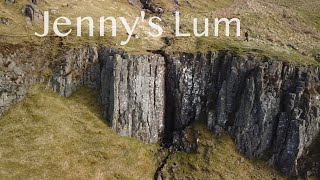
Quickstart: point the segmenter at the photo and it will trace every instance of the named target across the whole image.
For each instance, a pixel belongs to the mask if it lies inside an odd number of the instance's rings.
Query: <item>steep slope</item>
[[[184,130],[195,121],[204,120],[212,131],[218,135],[224,130],[228,131],[235,140],[238,150],[249,158],[262,158],[269,161],[288,176],[317,175],[319,163],[316,159],[308,159],[308,152],[318,146],[316,141],[319,131],[320,106],[319,101],[319,67],[314,65],[299,65],[289,62],[277,61],[269,57],[252,55],[244,56],[224,51],[210,52],[203,54],[184,53],[155,55],[133,55],[110,48],[85,47],[70,50],[66,52],[60,52],[55,61],[49,65],[51,72],[48,76],[48,86],[63,96],[70,96],[83,86],[95,89],[99,92],[99,101],[103,107],[104,118],[119,134],[140,139],[147,143],[162,142],[170,146],[178,144],[184,136]],[[24,82],[44,76],[35,69],[27,73],[28,68],[27,63],[21,63],[23,56],[9,56],[10,64],[14,62],[27,76],[16,82],[7,77],[17,74],[9,68],[4,68],[4,76],[0,77],[8,82],[7,87],[1,87],[0,102],[5,109],[16,102],[15,94],[20,94],[20,88],[26,88]],[[188,145],[180,150],[192,149],[193,145]],[[25,91],[18,100],[24,99]],[[9,59],[5,55],[3,63]],[[311,168],[305,168],[307,162]],[[46,69],[44,64],[42,68]]]
[[[256,56],[242,56],[223,51],[193,54],[187,53],[170,54],[145,56],[132,55],[107,48],[98,49],[94,48],[85,48],[83,49],[73,49],[64,56],[64,63],[56,69],[51,82],[54,90],[64,96],[68,96],[78,88],[82,86],[92,86],[100,91],[100,98],[103,105],[105,117],[117,132],[126,136],[135,137],[148,143],[160,141],[166,144],[173,144],[185,135],[180,133],[191,124],[202,119],[206,121],[209,128],[216,134],[220,134],[222,130],[227,130],[234,138],[239,151],[249,157],[268,160],[287,176],[299,176],[306,173],[301,164],[319,133],[320,106],[319,101],[319,67],[297,65],[293,63],[278,61],[268,57]],[[320,164],[315,161],[312,169],[316,169]],[[318,174],[317,170],[308,174]]]
[[[235,145],[230,137],[226,134],[220,137],[214,137],[202,122],[193,125],[194,129],[199,132],[199,147],[197,152],[177,152],[169,157],[161,172],[162,179],[249,179],[286,179],[282,177],[265,162],[257,160],[248,160],[242,157],[235,149]]]
[[[134,139],[121,137],[108,128],[100,114],[100,108],[96,100],[97,93],[85,88],[81,89],[68,98],[62,98],[41,86],[35,86],[29,93],[25,101],[17,104],[0,119],[0,179],[113,179],[153,179],[157,167],[167,153],[167,150],[160,150],[158,145],[147,145],[140,141]],[[262,162],[255,162],[247,160],[237,153],[234,143],[227,135],[223,139],[212,136],[205,126],[198,126],[196,130],[201,130],[201,150],[198,155],[179,152],[169,161],[168,168],[174,163],[180,164],[178,169],[188,170],[187,174],[177,171],[177,177],[186,177],[197,178],[200,172],[203,176],[218,177],[216,172],[223,173],[222,177],[234,177],[238,175],[244,176],[251,174],[247,179],[254,179],[259,176],[268,179],[279,176]],[[196,169],[190,168],[189,160],[195,160],[200,163],[199,168],[195,163]],[[166,176],[174,176],[171,171]],[[203,153],[209,151],[210,154]]]
[[[196,137],[191,138],[191,144],[186,143],[186,130],[193,123],[200,120],[205,120],[209,129],[218,135],[227,130],[232,137],[239,151],[250,158],[261,158],[268,161],[289,177],[316,175],[320,177],[319,144],[320,103],[319,34],[319,11],[320,5],[318,0],[303,1],[273,0],[217,0],[213,1],[199,0],[183,0],[177,1],[159,0],[152,1],[100,0],[95,1],[79,0],[70,2],[61,0],[55,1],[33,1],[21,0],[14,3],[0,2],[0,115],[14,104],[24,99],[29,87],[36,83],[43,82],[62,96],[68,97],[84,86],[98,90],[98,100],[102,105],[103,117],[119,135],[137,138],[147,143],[164,142],[165,146],[185,151],[195,150],[198,146]],[[34,31],[41,31],[41,12],[48,9],[52,15],[51,19],[61,16],[69,16],[73,22],[77,16],[92,16],[97,21],[100,16],[123,16],[130,20],[140,15],[141,6],[151,15],[159,15],[163,20],[161,24],[166,28],[163,37],[155,38],[146,37],[147,24],[143,22],[137,31],[138,37],[131,40],[127,46],[120,46],[119,42],[128,36],[122,28],[116,38],[108,36],[77,38],[74,33],[76,27],[72,24],[73,34],[65,38],[52,37],[40,38],[33,36]],[[245,43],[241,37],[228,37],[176,38],[173,33],[174,25],[174,18],[173,14],[176,9],[180,11],[183,17],[182,31],[192,31],[191,17],[208,18],[212,21],[214,17],[241,17],[243,31],[249,31],[250,41]],[[70,125],[70,129],[78,128]]]
[[[13,107],[5,116],[0,118],[0,179],[55,179],[59,178],[76,179],[101,179],[116,178],[121,179],[125,178],[148,179],[152,179],[157,164],[154,155],[158,148],[156,145],[147,145],[137,140],[129,138],[123,138],[112,131],[102,119],[99,106],[96,100],[96,94],[92,90],[82,89],[71,97],[66,99],[59,96],[47,90],[42,86],[37,86],[30,91],[26,100]]]

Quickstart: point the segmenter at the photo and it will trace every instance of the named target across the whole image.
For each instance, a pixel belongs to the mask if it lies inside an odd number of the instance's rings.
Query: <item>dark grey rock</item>
[[[34,4],[32,3],[28,4],[22,9],[22,14],[30,19],[31,22],[35,22],[38,21],[43,20],[43,14],[41,10]]]
[[[12,19],[4,17],[0,17],[0,25],[11,25],[13,23]]]
[[[286,63],[260,57],[247,57],[241,58],[222,52],[204,54],[183,54],[171,56],[167,62],[167,91],[169,104],[167,114],[170,120],[174,122],[173,130],[180,130],[188,127],[191,123],[206,117],[209,129],[218,134],[227,129],[235,139],[237,147],[242,153],[250,157],[257,157],[266,159],[279,167],[283,173],[289,176],[297,176],[303,172],[298,162],[304,162],[305,155],[319,132],[319,125],[320,119],[319,112],[320,104],[319,97],[320,91],[319,66],[298,66],[290,63]]]
[[[24,99],[26,95],[28,87],[30,87],[37,79],[33,76],[32,69],[29,63],[24,63],[29,61],[25,59],[24,55],[11,54],[4,56],[0,53],[0,116],[6,111],[13,105],[18,102]],[[29,56],[29,58],[31,57],[33,56]],[[31,61],[33,60],[28,60]]]
[[[200,138],[199,140],[199,135],[200,133],[192,127],[191,126],[184,129],[185,130],[177,131],[173,132],[173,147],[177,148],[175,149],[178,150],[182,150],[188,152],[196,153],[198,149]]]
[[[54,71],[49,83],[53,90],[64,96],[69,96],[81,86],[86,86],[97,90],[101,93],[98,98],[104,109],[104,115],[111,127],[121,135],[137,138],[147,143],[154,143],[165,140],[182,150],[195,151],[197,142],[197,133],[190,130],[190,125],[197,121],[206,121],[209,127],[214,133],[219,134],[223,131],[228,131],[233,137],[240,152],[249,157],[263,158],[275,165],[286,175],[292,177],[303,174],[319,174],[319,160],[308,158],[310,153],[315,154],[312,149],[318,145],[320,118],[320,71],[318,66],[301,66],[285,62],[275,61],[269,58],[249,56],[240,57],[227,52],[210,52],[206,54],[194,54],[186,53],[167,55],[166,59],[159,55],[148,56],[144,55],[132,55],[105,48],[83,47],[85,48],[73,49],[57,57],[58,63],[54,65]],[[0,114],[5,111],[8,107],[24,98],[28,86],[34,83],[33,73],[35,68],[29,60],[22,64],[18,57],[10,56],[0,56]]]
[[[36,5],[37,5],[42,1],[40,0],[30,0],[30,2]]]
[[[100,70],[100,66],[99,64],[97,48],[93,47],[91,48],[73,49],[67,52],[64,56],[60,57],[60,63],[57,68],[56,68],[50,81],[51,86],[55,92],[58,92],[62,96],[68,97],[80,87],[83,86],[89,86],[87,87],[98,89],[99,85]]]
[[[165,62],[163,57],[155,56],[130,56],[125,53],[116,53],[109,49],[102,49],[98,57],[98,53],[96,48],[84,48],[79,50],[74,49],[70,51],[64,56],[60,67],[56,69],[51,81],[51,85],[54,91],[58,92],[61,96],[69,96],[81,86],[86,86],[97,89],[100,93],[100,101],[105,108],[105,117],[112,127],[121,135],[126,136],[135,137],[147,143],[155,143],[159,141],[162,136],[164,125],[164,105],[165,83],[164,79],[165,75]]]

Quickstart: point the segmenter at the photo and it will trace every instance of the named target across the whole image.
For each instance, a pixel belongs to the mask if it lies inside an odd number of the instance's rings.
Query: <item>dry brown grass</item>
[[[162,37],[172,37],[173,42],[169,47],[165,47],[164,41],[159,38],[150,38],[147,33],[150,29],[145,21],[135,33],[140,34],[138,39],[132,38],[128,45],[124,46],[119,45],[121,41],[127,38],[126,33],[120,24],[117,37],[111,37],[109,28],[105,37],[98,37],[98,30],[95,37],[88,37],[85,35],[81,38],[76,37],[74,32],[68,37],[63,39],[65,45],[72,47],[76,47],[89,44],[108,46],[125,50],[134,53],[147,53],[147,50],[157,50],[163,47],[169,52],[174,51],[186,51],[193,52],[200,51],[204,52],[209,50],[220,49],[236,49],[240,53],[247,53],[256,50],[260,51],[267,55],[281,57],[279,58],[305,64],[307,63],[316,64],[314,57],[320,49],[320,16],[319,12],[320,4],[318,0],[303,1],[299,0],[211,0],[188,0],[190,4],[182,0],[180,6],[175,5],[172,0],[155,0],[155,4],[164,8],[165,12],[161,17],[163,20],[162,24],[165,28],[165,32]],[[133,21],[136,17],[140,15],[140,8],[131,5],[125,0],[79,0],[75,1],[51,0],[39,6],[43,10],[56,9],[56,14],[52,16],[51,20],[62,15],[68,17],[74,22],[76,17],[81,16],[91,16],[97,21],[100,16],[113,16],[117,17],[121,16],[126,17],[129,21]],[[192,32],[192,18],[197,16],[201,22],[201,18],[208,17],[212,23],[214,17],[239,17],[241,20],[242,33],[249,30],[250,38],[250,43],[243,42],[243,37],[225,37],[221,34],[217,39],[212,36],[200,38],[193,37],[185,38],[175,38],[173,34],[174,28],[174,18],[171,13],[176,10],[181,11],[183,29]],[[13,26],[1,26],[0,31],[0,42],[22,43],[26,41],[38,43],[44,40],[33,35],[34,31],[41,31],[42,27],[36,24],[32,27],[25,28],[25,20],[20,11],[27,0],[23,0],[11,7],[5,6],[3,2],[0,5],[0,16],[8,17],[14,20]],[[7,35],[23,35],[17,37]],[[71,27],[75,30],[75,25]]]
[[[135,139],[120,137],[109,128],[107,126],[102,119],[99,106],[96,101],[95,93],[87,89],[82,89],[71,97],[66,99],[43,89],[44,88],[39,86],[32,89],[24,102],[18,104],[9,111],[5,116],[0,119],[0,179],[124,179],[128,178],[133,179],[152,179],[156,166],[156,161],[154,157],[154,152],[159,148],[155,145],[147,145]]]
[[[198,153],[191,153],[179,152],[171,156],[166,167],[165,165],[165,175],[177,178],[178,179],[211,179],[215,180],[224,179],[246,180],[265,179],[286,179],[281,176],[264,162],[255,160],[249,160],[242,157],[236,150],[233,140],[226,134],[221,137],[215,137],[204,125],[200,123],[193,126],[200,132],[200,143]]]
[[[312,0],[307,2],[298,0],[293,1],[285,0],[278,1],[272,0],[237,0],[226,2],[228,1],[207,1],[208,5],[202,4],[202,7],[207,7],[207,11],[200,8],[191,8],[187,6],[183,6],[178,9],[186,16],[183,22],[185,30],[192,31],[192,24],[188,23],[191,17],[209,17],[213,23],[213,18],[218,17],[228,17],[226,18],[240,17],[241,23],[242,35],[245,31],[249,31],[250,42],[244,42],[244,37],[233,37],[235,36],[226,37],[221,33],[218,38],[213,37],[195,38],[196,37],[186,38],[176,38],[175,43],[166,49],[169,51],[192,51],[190,52],[200,51],[205,52],[214,49],[226,49],[235,50],[241,53],[251,53],[256,51],[268,56],[275,56],[282,59],[304,64],[317,64],[314,58],[315,52],[319,52],[320,46],[320,28],[319,30],[320,15],[319,11],[314,10],[320,8],[319,0]],[[191,4],[201,4],[202,1],[190,0]],[[168,18],[168,22],[173,22],[172,18]]]
[[[119,136],[106,125],[101,115],[101,110],[96,100],[96,94],[91,90],[84,88],[68,98],[63,98],[41,86],[36,86],[30,92],[25,101],[17,104],[0,119],[0,179],[153,179],[156,168],[168,151],[159,151],[159,145],[147,145],[138,140]],[[178,152],[171,156],[164,169],[165,175],[174,176],[178,179],[275,179],[282,179],[282,177],[264,162],[255,160],[249,160],[242,157],[236,150],[235,144],[227,134],[219,138],[214,136],[202,123],[193,125],[200,133],[200,145],[198,154]]]
[[[152,38],[151,42],[147,33],[150,29],[145,20],[134,33],[139,34],[140,39],[131,38],[130,42],[125,46],[121,46],[119,42],[126,40],[127,36],[125,29],[118,18],[117,21],[117,38],[111,36],[111,24],[106,23],[105,37],[99,37],[99,18],[102,16],[106,17],[111,16],[116,18],[121,17],[125,17],[131,27],[136,17],[140,17],[140,8],[130,5],[127,0],[79,0],[73,1],[55,0],[51,0],[46,3],[42,3],[38,6],[42,11],[47,10],[47,11],[54,10],[56,13],[50,13],[50,35],[55,36],[52,29],[52,23],[57,17],[64,16],[69,18],[72,22],[72,26],[63,27],[59,28],[62,32],[67,30],[72,29],[72,33],[67,37],[63,38],[64,44],[70,47],[76,47],[86,45],[99,45],[122,49],[129,51],[133,53],[137,52],[146,52],[146,50],[151,48],[158,49],[163,46],[163,42],[158,38]],[[22,15],[21,10],[25,4],[27,4],[28,0],[22,0],[12,6],[7,6],[4,2],[0,2],[0,17],[6,17],[13,20],[13,24],[8,26],[0,25],[0,42],[9,42],[15,44],[23,44],[25,41],[35,43],[41,42],[46,38],[41,38],[34,35],[35,32],[43,33],[43,25],[41,22],[35,23],[30,27],[26,27],[25,19]],[[80,38],[76,36],[76,18],[80,16],[83,17],[89,16],[93,18],[94,22],[94,30],[95,34],[94,37],[88,37],[88,29],[84,23],[83,28],[83,36]]]

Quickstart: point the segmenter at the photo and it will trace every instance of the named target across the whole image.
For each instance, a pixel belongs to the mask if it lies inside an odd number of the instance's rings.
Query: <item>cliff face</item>
[[[44,60],[44,59],[47,54],[42,52],[36,52],[32,50],[28,50],[24,48],[18,48],[13,52],[9,52],[10,47],[3,46],[1,49],[0,56],[0,116],[11,106],[20,101],[23,100],[27,92],[28,87],[37,82],[43,82],[45,79],[45,75],[49,62]],[[43,56],[38,55],[42,54]]]
[[[104,116],[115,131],[124,136],[128,136],[137,138],[147,143],[154,143],[158,142],[162,135],[164,127],[164,113],[165,89],[164,85],[165,63],[164,58],[159,56],[132,56],[125,53],[117,52],[111,49],[103,49],[98,53],[97,48],[87,48],[83,49],[70,50],[61,60],[61,66],[57,68],[52,77],[51,85],[56,92],[63,96],[69,96],[81,86],[86,86],[97,89],[100,93],[99,100],[104,108]]]
[[[122,135],[127,136],[135,137],[149,143],[154,143],[158,142],[162,135],[164,127],[164,112],[165,108],[164,104],[165,100],[165,83],[164,79],[165,71],[165,62],[163,57],[157,56],[133,56],[125,54],[114,54],[107,49],[103,49],[100,54],[101,68],[101,85],[100,89],[101,95],[101,101],[105,108],[105,112],[106,118],[114,129]]]
[[[308,149],[319,133],[320,109],[320,90],[319,67],[296,66],[292,64],[278,61],[273,61],[267,58],[260,58],[254,57],[242,58],[226,53],[210,54],[204,55],[185,54],[172,57],[168,60],[168,93],[172,94],[171,103],[173,107],[170,116],[175,121],[174,128],[178,130],[199,119],[206,119],[209,127],[214,133],[219,134],[223,129],[228,130],[235,140],[238,148],[241,152],[250,157],[256,157],[268,159],[287,175],[294,175],[299,174],[298,160]]]
[[[299,174],[298,160],[307,153],[309,147],[319,133],[320,109],[320,84],[318,67],[298,66],[289,63],[258,57],[239,57],[225,52],[202,54],[182,54],[167,56],[166,60],[160,56],[133,56],[108,49],[102,49],[99,53],[94,48],[71,53],[59,73],[54,75],[54,80],[65,76],[64,80],[55,80],[53,85],[55,90],[59,90],[60,94],[67,96],[80,85],[85,85],[99,89],[101,102],[105,108],[105,116],[113,128],[122,135],[138,138],[148,143],[154,143],[163,138],[167,143],[182,144],[183,136],[182,132],[192,123],[198,120],[205,120],[212,131],[217,134],[226,129],[233,136],[240,151],[249,157],[257,157],[266,159],[277,166],[284,173],[289,176]]]
[[[100,92],[99,100],[103,107],[105,117],[114,130],[124,136],[134,137],[142,140],[147,143],[164,142],[189,151],[195,151],[197,147],[197,133],[189,128],[194,121],[206,121],[209,129],[214,133],[219,135],[223,131],[228,131],[233,137],[239,150],[248,157],[258,157],[268,160],[288,176],[319,174],[319,161],[315,158],[309,158],[318,153],[319,141],[315,139],[319,136],[320,108],[320,71],[318,66],[301,66],[285,62],[272,60],[268,58],[251,56],[242,57],[225,52],[201,54],[191,54],[185,53],[162,56],[158,55],[131,55],[111,49],[103,48],[82,48],[71,50],[58,58],[59,66],[55,67],[49,83],[53,90],[64,96],[69,96],[81,86],[86,86],[96,89]],[[15,98],[22,99],[25,93],[12,86],[8,89],[6,84],[1,82],[1,107],[8,106],[17,100],[4,101],[4,96],[10,92]],[[14,95],[21,92],[22,96]]]
[[[55,68],[52,76],[49,83],[55,92],[57,92],[62,96],[69,96],[81,86],[86,86],[97,89],[99,87],[100,71],[100,67],[98,61],[98,53],[97,48],[81,48],[83,49],[71,50],[69,51],[58,59],[59,65]]]
[[[25,85],[21,83],[23,76],[24,78],[24,72],[16,64],[13,60],[10,60],[15,57],[6,57],[0,56],[0,90],[1,88],[0,95],[0,115],[6,111],[11,105],[17,102],[22,100],[24,97],[26,89]]]

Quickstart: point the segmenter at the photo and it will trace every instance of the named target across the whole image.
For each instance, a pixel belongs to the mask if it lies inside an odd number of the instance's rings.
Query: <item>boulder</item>
[[[39,10],[37,6],[31,3],[29,4],[27,4],[22,10],[22,14],[25,16],[30,19],[30,21],[34,22],[36,21],[43,20],[43,14],[41,10]]]

